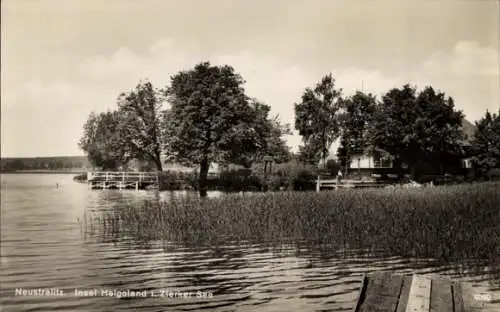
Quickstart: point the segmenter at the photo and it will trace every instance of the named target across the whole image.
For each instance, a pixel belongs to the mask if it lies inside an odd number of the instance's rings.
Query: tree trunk
[[[155,157],[153,158],[153,162],[155,166],[158,176],[158,186],[159,190],[164,190],[164,178],[162,174],[163,170],[162,165],[161,158],[159,153],[156,153]]]
[[[154,159],[153,159],[156,169],[158,172],[162,172],[163,171],[161,159],[161,156],[159,152],[156,152],[155,155]]]
[[[400,157],[396,156],[392,161],[392,164],[393,168],[392,168],[397,175],[398,177],[398,179],[402,179],[404,175],[404,171],[402,167],[402,161]]]
[[[326,145],[327,147],[327,143],[325,131],[323,128],[322,139],[322,144],[323,162],[323,169],[327,168],[326,167],[326,156],[327,150]]]
[[[207,195],[207,189],[208,185],[207,180],[208,172],[210,164],[207,158],[206,157],[201,161],[200,165],[199,180],[199,191],[200,197],[206,197]]]
[[[351,160],[351,153],[348,147],[346,147],[345,152],[345,162],[344,173],[344,177],[347,177],[348,171],[349,166],[350,168]]]
[[[419,163],[419,161],[412,161],[410,165],[411,171],[411,179],[414,181],[416,181],[418,172],[417,171]]]

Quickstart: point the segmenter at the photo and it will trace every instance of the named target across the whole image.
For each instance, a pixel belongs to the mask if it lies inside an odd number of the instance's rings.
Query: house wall
[[[363,155],[357,155],[353,157],[352,158],[349,168],[354,169],[361,169],[366,168],[364,169],[383,168],[392,168],[393,166],[392,161],[388,160],[386,160],[383,162],[374,158],[373,156]]]
[[[373,168],[373,157],[365,155],[358,155],[353,157],[352,156],[351,162],[349,168],[353,169],[368,168]]]
[[[427,158],[418,162],[415,168],[417,173],[421,175],[433,175],[446,173],[460,175],[465,175],[472,167],[470,156],[466,158],[460,155],[449,155],[443,160],[436,156],[438,158]],[[353,173],[356,172],[387,173],[398,171],[399,173],[406,172],[410,170],[406,164],[401,162],[401,169],[394,168],[392,159],[384,153],[376,150],[373,155],[356,155],[352,157],[349,167]]]
[[[470,158],[464,158],[466,159],[462,159],[462,168],[469,169],[473,168],[472,167],[472,159]]]

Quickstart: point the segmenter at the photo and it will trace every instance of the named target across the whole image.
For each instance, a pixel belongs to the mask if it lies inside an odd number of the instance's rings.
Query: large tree
[[[337,155],[344,170],[347,170],[351,158],[354,153],[361,153],[366,151],[368,146],[368,128],[376,108],[376,99],[372,94],[368,94],[358,91],[352,96],[341,101],[341,106],[342,112],[339,116],[339,124],[341,135],[341,145],[337,151]]]
[[[284,135],[292,134],[288,124],[283,124],[280,120],[278,115],[274,116],[270,116],[270,107],[256,99],[251,99],[249,103],[251,110],[250,112],[252,120],[248,125],[252,130],[250,138],[238,135],[233,137],[235,143],[231,149],[231,153],[227,159],[231,161],[235,161],[249,168],[254,163],[261,162],[265,156],[272,156],[273,160],[278,163],[289,161],[291,157],[289,148],[283,138]]]
[[[486,113],[480,120],[476,122],[476,129],[472,141],[472,145],[475,156],[473,158],[473,165],[480,177],[486,177],[488,172],[492,169],[496,168],[500,168],[500,109],[498,114],[491,114],[488,110]]]
[[[373,146],[381,148],[405,162],[411,169],[413,179],[417,176],[416,164],[432,155],[454,152],[459,152],[459,141],[463,136],[461,129],[463,115],[461,111],[456,111],[453,99],[441,92],[437,92],[431,87],[427,87],[417,95],[416,88],[406,84],[401,89],[395,88],[386,93],[376,111],[369,130],[370,141]]]
[[[122,125],[122,130],[125,134],[122,142],[130,151],[133,157],[139,160],[153,162],[158,172],[162,170],[161,151],[162,151],[160,126],[161,122],[161,111],[162,105],[161,94],[155,89],[151,83],[146,81],[138,84],[135,89],[125,93],[120,94],[118,100],[119,112],[122,116],[123,121]]]
[[[171,108],[164,115],[164,148],[178,160],[190,164],[195,164],[199,166],[199,190],[201,196],[206,196],[207,186],[207,177],[210,164],[215,163],[222,165],[230,163],[242,164],[246,166],[257,160],[266,153],[273,151],[269,147],[273,146],[279,149],[282,143],[278,140],[285,128],[277,127],[276,120],[268,120],[269,107],[247,96],[243,87],[244,79],[230,66],[212,66],[208,61],[197,65],[192,69],[179,72],[171,78],[171,83],[165,92]]]
[[[341,90],[335,88],[335,80],[330,73],[321,79],[314,89],[306,88],[301,98],[301,102],[295,104],[295,128],[303,138],[304,145],[310,148],[317,148],[322,155],[323,165],[326,165],[326,158],[328,155],[328,151],[332,143],[336,140],[339,135],[339,129],[336,114],[339,109],[339,103],[341,99]]]
[[[80,148],[86,153],[89,161],[93,166],[98,167],[104,170],[116,170],[120,167],[125,165],[130,159],[130,154],[123,143],[125,134],[121,129],[122,120],[120,112],[114,111],[110,111],[97,114],[92,112],[84,125],[84,132],[79,143]]]

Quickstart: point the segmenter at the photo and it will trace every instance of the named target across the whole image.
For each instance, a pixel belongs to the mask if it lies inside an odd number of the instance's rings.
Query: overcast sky
[[[118,93],[132,89],[141,79],[149,79],[157,87],[168,85],[170,76],[182,69],[187,69],[202,61],[232,65],[245,78],[247,93],[269,104],[273,112],[293,125],[294,116],[293,103],[299,101],[303,89],[314,84],[330,71],[346,96],[361,88],[379,95],[390,88],[412,83],[420,89],[429,84],[451,96],[470,121],[478,120],[488,110],[497,111],[500,103],[499,54],[500,2],[496,0],[390,0],[340,0],[268,1],[116,0],[3,0],[1,14],[1,153],[3,157],[82,155],[77,143],[82,133],[82,126],[90,112],[115,108]],[[291,136],[287,141],[295,148],[300,142],[300,136]]]

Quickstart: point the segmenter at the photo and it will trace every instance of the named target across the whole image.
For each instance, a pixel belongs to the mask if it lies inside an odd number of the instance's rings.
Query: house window
[[[355,157],[351,159],[350,165],[349,167],[353,169],[356,169],[361,167],[361,159],[358,155],[358,157]]]
[[[471,160],[469,159],[463,159],[462,162],[462,166],[463,168],[467,168],[468,169],[472,167],[471,164]]]
[[[384,154],[378,151],[375,151],[373,157],[374,168],[392,168],[392,160],[390,156],[386,154]]]

